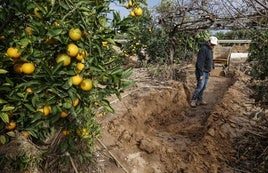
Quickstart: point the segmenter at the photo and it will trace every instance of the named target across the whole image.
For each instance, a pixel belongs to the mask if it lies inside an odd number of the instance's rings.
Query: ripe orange
[[[26,28],[25,26],[25,31],[28,35],[32,35],[32,28],[28,26]]]
[[[45,38],[45,42],[44,40],[45,43],[50,45],[57,44],[60,42],[56,39],[52,38]]]
[[[21,68],[23,73],[28,74],[32,74],[34,72],[35,68],[34,64],[32,63],[24,63]]]
[[[129,9],[130,8],[128,2],[125,6],[125,8]]]
[[[86,128],[80,128],[82,129],[77,129],[76,131],[77,135],[81,137],[82,138],[88,138],[90,133],[89,132]]]
[[[70,134],[72,132],[69,130],[62,130],[62,132],[61,132],[63,136],[66,136]]]
[[[45,38],[45,43],[50,45],[58,43],[58,41],[56,39],[52,38]]]
[[[50,105],[45,105],[43,109],[44,113],[43,111],[44,115],[45,116],[46,116],[50,114],[52,110],[51,109]]]
[[[63,61],[63,66],[68,66],[71,62],[71,57],[69,55],[65,54],[59,54],[56,59],[56,62],[59,63]]]
[[[32,93],[32,89],[30,88],[26,88],[25,92],[28,93]]]
[[[16,122],[12,121],[6,125],[5,128],[5,129],[10,131],[11,130],[15,129],[16,125]]]
[[[79,52],[76,57],[77,60],[81,61],[87,56],[87,52],[84,50],[80,52]]]
[[[128,2],[128,6],[131,8],[133,5],[133,4],[132,0],[131,0]]]
[[[143,11],[142,12],[142,8],[140,7],[136,7],[134,10],[135,16],[141,16]]]
[[[63,118],[67,117],[69,114],[64,111],[62,111],[60,117]]]
[[[71,43],[69,45],[68,43],[67,50],[67,54],[72,57],[76,57],[79,51],[79,49],[75,44]]]
[[[84,64],[79,62],[78,64],[77,62],[76,68],[78,72],[82,71],[85,67],[85,65]]]
[[[99,106],[99,102],[97,101],[95,101],[94,104],[94,106],[98,107]]]
[[[103,113],[98,113],[97,116],[97,118],[102,118],[103,117]]]
[[[74,41],[77,41],[81,39],[82,33],[80,29],[76,28],[72,28],[71,30],[70,28],[68,35],[69,33],[69,37]]]
[[[18,52],[20,51],[16,48],[14,47],[10,47],[6,50],[8,51],[6,52],[9,57],[15,58],[19,58],[21,55],[22,54]]]
[[[0,35],[0,40],[4,40],[5,38],[5,36],[4,35]]]
[[[107,47],[108,46],[108,42],[107,41],[103,41],[102,44],[103,47]]]
[[[22,131],[22,133],[21,131],[22,135],[26,137],[27,139],[30,135],[31,134],[27,131]]]
[[[14,71],[18,73],[22,73],[22,64],[15,64],[13,67]]]
[[[92,89],[93,85],[93,83],[91,79],[84,79],[80,84],[81,89],[85,91],[90,91]]]
[[[128,9],[131,8],[133,5],[132,0],[131,0],[124,6]]]
[[[48,116],[52,111],[51,106],[50,105],[46,105],[42,108],[36,110],[43,113],[43,116]]]
[[[74,76],[72,76],[72,84],[77,86],[78,85],[83,81],[83,78],[78,74]]]
[[[90,34],[86,31],[83,31],[82,36],[84,37],[86,37]]]
[[[56,27],[59,27],[61,25],[56,21],[52,24]]]
[[[77,99],[73,101],[72,105],[75,107],[79,104],[80,101],[77,97]]]
[[[130,15],[130,16],[135,17],[136,16],[133,10],[132,12],[131,10]]]
[[[37,7],[35,8],[34,9],[34,15],[39,18],[41,19],[42,17],[41,13],[39,12],[41,12],[39,8]]]

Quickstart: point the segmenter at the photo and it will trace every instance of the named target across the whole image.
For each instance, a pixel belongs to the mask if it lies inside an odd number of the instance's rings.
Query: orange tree
[[[0,31],[0,95],[0,141],[2,146],[7,145],[13,138],[15,134],[23,134],[28,137],[37,145],[45,143],[46,139],[57,131],[61,131],[64,138],[58,146],[58,152],[68,152],[72,154],[90,154],[95,140],[100,135],[100,128],[96,120],[97,111],[113,111],[107,97],[115,93],[119,98],[121,92],[132,83],[126,79],[131,73],[131,69],[122,69],[121,65],[124,60],[112,48],[114,42],[113,38],[116,33],[114,27],[120,25],[117,29],[123,28],[131,28],[137,19],[132,17],[122,21],[116,12],[112,22],[108,22],[108,14],[112,14],[109,8],[110,0],[64,0],[58,1],[50,0],[14,1],[2,0],[0,4],[0,20],[1,24]],[[130,8],[138,7],[140,3],[146,3],[141,0],[132,0]],[[84,148],[78,144],[85,143]],[[120,3],[130,3],[121,0]],[[141,15],[139,9],[137,14]]]

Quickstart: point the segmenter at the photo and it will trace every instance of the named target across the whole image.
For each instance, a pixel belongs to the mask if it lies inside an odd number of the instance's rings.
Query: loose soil
[[[227,173],[239,171],[231,167],[226,163],[234,161],[232,157],[235,151],[232,145],[233,140],[241,135],[256,123],[256,119],[253,120],[248,118],[249,114],[259,109],[258,107],[254,106],[254,101],[251,97],[252,91],[247,87],[246,82],[250,78],[240,71],[234,70],[232,74],[228,72],[226,77],[215,76],[211,76],[205,94],[205,99],[208,103],[208,105],[192,108],[188,105],[196,84],[193,65],[189,65],[184,70],[186,77],[183,81],[161,81],[153,79],[149,74],[148,69],[139,68],[135,69],[132,77],[136,82],[136,86],[122,93],[122,99],[111,98],[112,107],[115,109],[115,113],[107,115],[100,120],[102,127],[102,136],[99,140],[99,144],[97,148],[98,157],[97,162],[98,171],[92,172],[122,173],[126,172],[131,173]]]

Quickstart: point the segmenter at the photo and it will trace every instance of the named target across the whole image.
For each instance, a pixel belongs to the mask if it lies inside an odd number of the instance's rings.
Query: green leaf
[[[32,105],[35,107],[36,107],[36,103],[41,102],[39,100],[39,96],[36,94],[35,93],[31,100]]]
[[[88,12],[92,12],[93,11],[88,8],[84,7],[80,7],[79,10]]]
[[[64,91],[58,88],[55,87],[57,86],[53,87],[55,86],[50,86],[52,87],[46,90],[54,94],[55,94],[61,98],[63,98],[69,95]]]
[[[27,130],[31,136],[36,137],[34,138],[38,138],[38,133],[39,133],[37,129],[34,129],[30,128],[32,129],[27,129]]]
[[[72,81],[71,80],[67,80],[62,87],[63,89],[68,90],[72,85]]]
[[[42,126],[43,122],[39,120],[43,118],[42,117],[43,113],[38,111],[34,114],[30,114],[30,115],[32,119],[31,118],[31,123],[34,124],[35,127],[33,128],[38,128]]]
[[[10,111],[16,108],[13,106],[4,105],[1,111],[6,112]]]
[[[107,41],[108,42],[111,44],[115,45],[115,41],[111,38],[106,39]]]
[[[11,86],[15,85],[14,84],[11,79],[10,80],[7,76],[6,79],[7,83]]]
[[[20,43],[21,47],[27,47],[28,45],[31,41],[29,39],[25,38],[23,38],[22,40],[21,38],[19,45]]]
[[[126,69],[124,72],[123,70],[122,77],[123,78],[127,78],[133,73],[133,69],[131,68]]]
[[[4,74],[8,73],[8,71],[4,69],[0,69],[0,74]]]
[[[127,89],[133,87],[135,83],[135,81],[129,80],[121,80],[121,88],[123,89]]]
[[[68,109],[72,108],[72,104],[70,103],[63,103],[63,108]]]
[[[94,71],[101,72],[102,71],[106,71],[105,68],[100,65],[96,66],[91,66],[90,69]]]
[[[48,66],[44,63],[42,63],[42,66],[44,66],[43,69],[48,73],[48,77],[49,75],[52,79],[52,71],[51,71],[49,66]],[[62,62],[58,64],[63,64],[63,62]]]
[[[73,88],[71,88],[68,90],[68,94],[71,99],[74,100],[76,99],[76,96],[75,95],[77,91]]]
[[[48,30],[47,36],[50,38],[53,38],[57,36],[58,36],[63,33],[63,29],[58,29],[52,28],[54,29]]]
[[[116,85],[120,80],[120,78],[118,76],[114,75],[112,75],[113,80]]]
[[[9,123],[9,118],[8,113],[2,112],[0,113],[0,117],[4,123]]]
[[[8,103],[6,100],[0,98],[0,104],[3,104]]]
[[[36,111],[32,105],[28,104],[24,104],[24,105],[28,110],[32,112],[36,112]]]
[[[0,135],[0,142],[1,144],[5,144],[7,141],[6,137],[4,135]]]
[[[11,132],[7,132],[6,134],[11,137],[15,137],[16,136],[14,131],[9,131]]]
[[[123,70],[120,68],[116,68],[114,69],[109,73],[112,75],[119,74],[117,73],[122,73]]]
[[[51,1],[51,5],[53,8],[55,4],[55,0],[50,0]]]
[[[61,152],[65,152],[68,148],[68,143],[64,141],[60,144],[60,148],[59,146]]]
[[[7,92],[11,90],[11,87],[5,86],[0,86],[0,91],[3,91]]]
[[[18,96],[22,98],[24,98],[24,93],[17,93],[17,97]]]
[[[62,66],[62,63],[58,63],[56,67],[55,67],[52,72],[53,76]]]
[[[103,107],[108,111],[110,112],[114,112],[114,110],[111,106],[109,101],[105,100],[101,100],[100,102]]]

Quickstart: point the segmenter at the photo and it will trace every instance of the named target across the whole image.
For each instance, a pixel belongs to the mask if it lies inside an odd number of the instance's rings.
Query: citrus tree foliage
[[[148,57],[148,63],[159,64],[166,64],[168,63],[169,55],[169,51],[168,53],[169,47],[168,49],[169,43],[168,35],[160,28],[150,28],[141,33],[142,39],[143,41],[144,39],[145,49]]]
[[[137,55],[138,55],[139,60],[143,61],[144,60],[145,60],[147,55],[151,57],[155,58],[155,56],[161,57],[165,57],[163,48],[165,44],[165,41],[161,38],[164,36],[160,32],[156,32],[156,28],[155,30],[152,20],[152,17],[148,9],[144,7],[143,12],[144,15],[139,18],[139,23],[129,31],[126,37],[127,42],[123,45],[124,51],[126,56]],[[149,43],[156,43],[152,46],[155,46],[155,48],[150,49],[151,44]],[[157,44],[163,44],[161,45],[155,45]],[[153,53],[152,51],[157,51],[155,52]],[[163,54],[160,53],[162,52]]]
[[[268,75],[268,57],[267,59],[268,53],[268,32],[266,31],[262,32],[259,32],[254,35],[256,36],[252,38],[252,42],[250,45],[250,54],[249,61],[256,61],[256,64],[254,64],[254,68],[252,72],[252,74],[255,78],[263,80],[267,79]]]
[[[121,65],[124,60],[112,48],[114,43],[113,39],[116,33],[114,28],[116,24],[120,24],[123,28],[129,29],[139,21],[135,18],[129,18],[122,21],[118,13],[112,13],[109,7],[111,1],[107,0],[39,0],[17,1],[1,0],[0,5],[0,74],[0,142],[7,145],[15,134],[21,133],[37,144],[47,144],[46,139],[56,131],[60,131],[63,137],[58,149],[59,153],[67,151],[72,154],[83,151],[90,152],[95,140],[100,135],[100,129],[95,116],[103,116],[105,112],[113,112],[112,108],[107,100],[108,96],[115,94],[119,97],[124,88],[133,84],[126,79],[131,73],[131,69],[122,69]],[[137,7],[144,1],[132,0],[133,4]],[[113,21],[108,21],[108,14],[114,14]],[[80,143],[85,143],[86,148],[77,148]],[[111,23],[115,24],[112,28]],[[120,3],[126,3],[121,0]]]
[[[268,78],[268,34],[267,30],[262,32],[256,32],[253,38],[249,48],[250,54],[249,58],[249,62],[252,62],[252,67],[251,74],[253,78],[262,81],[260,84],[255,86],[255,88],[257,92],[256,100],[266,106],[267,106],[268,98],[267,80]]]
[[[162,64],[177,63],[182,60],[187,60],[191,59],[193,54],[197,51],[201,43],[205,42],[208,38],[209,34],[207,30],[193,33],[192,31],[179,31],[181,32],[174,31],[172,26],[164,26],[158,23],[158,19],[157,14],[154,9],[149,11],[146,7],[143,10],[144,15],[141,18],[140,16],[138,25],[129,32],[127,38],[128,42],[123,45],[126,55],[126,56],[133,55],[138,55],[140,61],[144,61],[147,63],[155,63]],[[170,56],[173,57],[171,62]]]
[[[218,39],[237,40],[249,40],[251,39],[253,34],[248,30],[230,30],[230,31],[223,33],[222,32],[218,33],[217,34]]]

